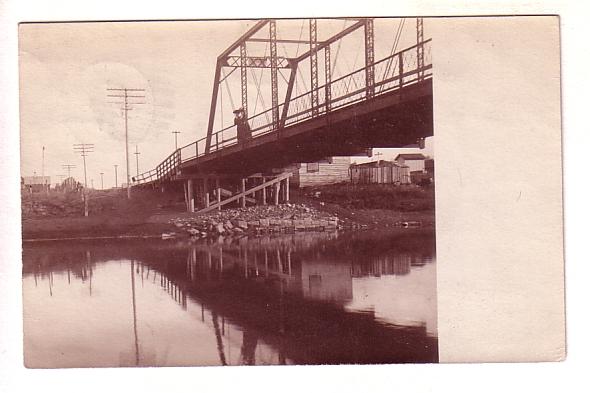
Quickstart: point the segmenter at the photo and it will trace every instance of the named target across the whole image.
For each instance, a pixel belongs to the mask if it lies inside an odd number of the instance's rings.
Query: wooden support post
[[[278,205],[279,203],[279,202],[280,182],[276,182],[274,185],[274,205]]]
[[[208,177],[204,177],[203,180],[203,187],[204,203],[205,207],[209,207],[209,199],[208,180],[209,180]]]
[[[247,179],[243,178],[241,180],[241,192],[244,194],[241,199],[241,207],[245,208],[246,206],[246,198],[245,194],[246,190],[246,180]]]
[[[221,209],[221,204],[220,206],[221,200],[221,191],[219,178],[217,177],[215,180],[216,192],[218,207],[219,212]]]
[[[288,176],[285,180],[285,202],[289,202],[290,198],[290,189],[289,191],[290,185],[290,181]]]
[[[282,187],[283,191],[282,196],[282,202],[284,203],[288,202],[289,197],[288,186],[289,182],[288,184],[289,179],[287,177],[282,183]]]
[[[193,185],[193,181],[192,179],[188,179],[186,184],[188,201],[188,211],[192,213],[194,212],[194,196],[193,194],[194,190]]]
[[[266,187],[263,187],[262,190],[262,205],[266,205]],[[262,179],[262,183],[263,185],[266,181],[266,177],[263,176]]]

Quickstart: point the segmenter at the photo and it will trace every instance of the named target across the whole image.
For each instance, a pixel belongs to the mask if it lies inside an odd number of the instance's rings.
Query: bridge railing
[[[432,62],[431,57],[431,38],[382,59],[372,64],[374,72],[374,82],[371,92],[366,82],[366,72],[368,67],[364,67],[316,88],[318,95],[318,107],[312,107],[312,90],[292,98],[289,102],[288,110],[282,126],[289,126],[371,98],[421,81],[431,77]],[[176,173],[182,163],[205,155],[207,138],[205,137],[178,149],[165,159],[156,169],[143,173],[135,178],[134,185],[167,179]],[[280,127],[272,121],[273,107],[248,118],[253,138],[277,131]],[[209,153],[216,152],[238,143],[236,126],[232,125],[213,133]],[[418,54],[421,50],[423,54],[423,65],[419,67]],[[282,115],[285,103],[281,103],[278,107],[278,115]],[[329,92],[330,99],[326,100]]]

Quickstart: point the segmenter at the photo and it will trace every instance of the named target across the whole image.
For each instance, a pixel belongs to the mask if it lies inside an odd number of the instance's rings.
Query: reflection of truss
[[[250,56],[245,58],[245,66],[255,68],[271,68],[271,57],[254,57]],[[229,67],[241,67],[241,60],[240,56],[228,56],[225,61],[226,62],[221,65]],[[287,58],[283,57],[277,57],[276,59],[278,68],[291,68],[291,63],[292,59]]]

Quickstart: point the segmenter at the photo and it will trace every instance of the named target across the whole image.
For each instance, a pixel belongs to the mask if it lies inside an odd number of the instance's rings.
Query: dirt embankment
[[[223,234],[243,232],[238,227],[247,232],[307,230],[360,229],[413,226],[434,227],[434,190],[416,187],[366,186],[335,185],[311,189],[293,190],[290,204],[278,206],[258,206],[230,209],[199,216],[186,212],[182,194],[171,194],[145,190],[133,192],[131,200],[127,199],[124,191],[93,191],[89,199],[89,217],[84,217],[84,203],[79,193],[63,194],[59,193],[24,195],[22,205],[23,239],[119,236],[159,236],[164,233],[176,232],[185,235],[198,231],[200,235],[219,235],[223,224]]]
[[[304,200],[311,206],[331,214],[338,216],[341,221],[353,227],[372,228],[379,228],[395,226],[403,226],[407,223],[418,223],[422,227],[434,227],[435,222],[434,195],[434,187],[378,185],[361,185],[338,184],[326,186],[302,189],[299,193],[295,193],[294,201]]]
[[[182,212],[185,204],[174,194],[165,194],[153,191],[136,191],[132,193],[132,199],[128,201],[124,190],[92,191],[89,197],[89,216],[84,218],[84,203],[81,194],[72,192],[67,194],[51,192],[47,195],[38,194],[26,195],[22,200],[23,239],[50,238],[89,237],[128,235],[148,235],[158,233],[167,229],[167,225],[149,222],[149,217],[162,212]]]

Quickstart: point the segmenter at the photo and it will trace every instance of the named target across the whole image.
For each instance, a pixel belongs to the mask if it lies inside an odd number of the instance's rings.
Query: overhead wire
[[[261,82],[264,70],[264,68],[261,69],[260,77],[261,78],[257,79],[256,75],[252,69],[250,71],[252,76],[254,80],[255,85],[257,89],[257,94],[253,113],[256,115],[256,111],[259,98],[262,104],[263,112],[267,112],[266,107],[263,96],[261,92],[260,86],[260,82]],[[266,57],[266,55],[268,48],[268,43],[265,45],[265,49],[263,57]],[[264,113],[267,120],[267,122],[269,122],[268,113]]]
[[[340,50],[342,42],[342,39],[338,40],[338,45],[335,53],[334,60],[332,65],[331,74],[334,74],[338,57]],[[342,30],[344,30],[346,26],[347,20],[344,20]]]
[[[359,53],[360,55],[360,48],[362,44],[362,39],[357,48],[356,55],[353,64],[352,69],[348,83],[346,85],[345,91],[348,93],[351,82],[354,82],[355,87],[358,88],[358,86],[353,76],[355,72],[356,62],[357,64]]]
[[[401,36],[405,23],[406,19],[403,17],[398,26],[390,54],[390,58],[387,63],[381,80],[385,80],[391,69],[394,59],[392,56],[396,53],[397,49]],[[395,64],[397,67],[398,61],[397,57],[395,60]],[[385,84],[381,85],[381,90],[384,88]]]
[[[226,75],[224,70],[222,68],[222,72],[224,75],[224,79],[227,91],[229,96],[230,102],[232,108],[235,108],[232,95],[231,96],[231,91],[229,88],[229,86],[227,80],[227,76],[229,76],[230,75]]]

